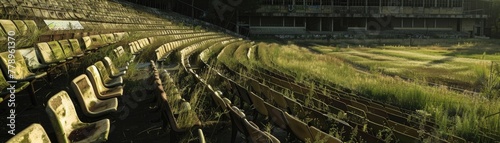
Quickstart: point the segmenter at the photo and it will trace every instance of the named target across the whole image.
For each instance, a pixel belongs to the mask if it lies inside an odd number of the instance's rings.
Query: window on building
[[[310,0],[312,1],[312,5],[320,5],[321,1],[320,3],[320,0]]]
[[[262,5],[271,5],[272,4],[272,0],[265,0],[261,2],[264,4]]]
[[[462,3],[463,5],[462,0],[450,0],[451,5],[450,3],[451,7],[464,7],[462,5]]]
[[[331,5],[333,0],[323,0],[322,3],[322,5]]]
[[[376,0],[368,0],[368,6],[379,6],[380,5],[380,1]]]
[[[387,2],[388,6],[401,6],[401,4],[402,4],[400,0],[388,0],[388,4]]]
[[[414,7],[423,7],[424,2],[423,4],[423,2],[425,1],[421,0],[413,0],[414,2]]]
[[[349,6],[365,6],[365,0],[350,0]]]
[[[424,7],[429,8],[431,7],[435,7],[435,0],[424,0]]]
[[[332,3],[336,6],[347,6],[347,0],[334,0],[334,3]]]
[[[295,0],[295,5],[304,5],[304,0]]]
[[[448,7],[448,0],[437,0],[437,7]]]

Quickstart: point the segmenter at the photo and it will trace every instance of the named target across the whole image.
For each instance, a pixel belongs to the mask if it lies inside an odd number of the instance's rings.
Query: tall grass
[[[480,128],[484,128],[495,131],[500,131],[499,117],[495,116],[487,119],[482,119],[483,117],[500,111],[500,101],[497,99],[488,99],[481,97],[474,97],[452,91],[442,87],[433,87],[416,82],[410,82],[394,77],[390,77],[378,74],[366,74],[358,71],[349,65],[342,62],[341,60],[324,55],[314,54],[305,49],[292,45],[283,45],[259,43],[258,53],[257,58],[262,66],[271,67],[290,74],[304,76],[303,79],[324,79],[332,83],[344,86],[370,96],[369,98],[397,105],[412,110],[422,110],[431,114],[431,118],[433,118],[441,128],[438,129],[440,133],[449,133],[458,135],[472,141],[481,141],[478,135]],[[228,49],[227,52],[234,53],[235,49]]]

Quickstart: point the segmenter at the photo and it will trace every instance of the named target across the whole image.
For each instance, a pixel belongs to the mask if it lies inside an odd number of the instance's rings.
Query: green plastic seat
[[[44,129],[40,124],[36,123],[29,126],[25,129],[24,129],[6,142],[7,143],[33,143],[37,142],[44,143],[51,143],[51,142],[47,134]]]
[[[39,28],[37,26],[36,22],[33,20],[24,20],[24,22],[28,28],[28,32],[32,34],[35,34],[39,32]]]
[[[107,45],[107,44],[102,38],[100,35],[93,35],[89,36],[86,36],[82,38],[84,42],[85,46],[85,50],[88,51],[92,51],[97,49],[103,46]]]
[[[0,98],[4,98],[2,99],[7,100],[9,97],[11,93],[9,92],[11,91],[6,88],[10,88],[10,84],[7,81],[7,80],[2,73],[2,70],[0,70]],[[19,82],[15,84],[15,93],[18,93],[23,90],[27,88],[30,84],[30,82]]]
[[[47,75],[47,73],[46,72],[34,73],[30,72],[28,68],[24,58],[19,51],[14,53],[15,60],[15,64],[14,66],[16,67],[14,71],[10,73],[12,74],[14,78],[11,80],[24,81],[30,81],[32,80],[41,78]],[[7,71],[9,63],[9,52],[2,52],[4,53],[0,53],[0,56],[2,60],[2,62],[1,66],[3,71]]]
[[[37,43],[38,52],[40,53],[43,65],[44,64],[50,65],[54,65],[59,61],[55,56],[52,51],[49,44],[47,42],[43,42],[41,43]]]
[[[108,71],[110,76],[114,78],[114,77],[118,77],[126,74],[127,69],[128,71],[128,66],[126,66],[123,68],[118,69],[113,63],[111,59],[108,57],[104,57],[103,62],[105,66]]]
[[[102,61],[99,61],[94,64],[98,70],[100,74],[102,81],[103,79],[104,86],[108,87],[109,88],[115,87],[121,85],[123,85],[123,78],[121,76],[113,78],[111,78],[111,76],[107,69]]]
[[[76,39],[70,39],[68,40],[71,44],[71,45],[73,52],[76,57],[81,57],[85,54],[84,53],[81,48],[78,40]]]
[[[69,60],[73,59],[74,54],[72,49],[71,44],[68,40],[60,40],[58,41],[61,47],[62,48],[67,60]]]
[[[296,137],[304,142],[308,141],[307,140],[311,141],[315,141],[312,139],[314,139],[312,135],[308,125],[302,121],[291,115],[285,112],[284,114],[285,116],[286,121],[288,124],[288,126],[292,132]]]
[[[48,100],[46,111],[48,115],[53,127],[59,143],[77,143],[100,142],[105,142],[108,138],[110,130],[110,123],[109,119],[103,119],[96,122],[88,123],[84,123],[79,119],[75,109],[74,105],[66,91],[60,91]]]
[[[85,75],[83,74],[79,76],[72,80],[71,85],[72,88],[76,95],[82,109],[85,115],[92,117],[94,117],[107,114],[113,112],[117,112],[118,102],[117,98],[112,98],[104,100],[101,100],[96,97],[95,93],[94,88],[91,83],[89,78]]]
[[[312,135],[313,139],[313,141],[316,141],[330,143],[344,143],[341,140],[331,135],[324,132],[313,126],[310,126],[309,129]]]
[[[61,46],[58,41],[49,41],[51,42],[47,42],[51,49],[54,56],[57,61],[57,62],[61,63],[66,62],[66,56]]]
[[[104,86],[103,79],[102,81],[101,76],[96,66],[92,65],[86,69],[86,74],[90,79],[91,82],[94,87],[95,92],[97,97],[100,99],[107,99],[122,96],[123,94],[123,88],[122,86],[118,86],[111,88]]]

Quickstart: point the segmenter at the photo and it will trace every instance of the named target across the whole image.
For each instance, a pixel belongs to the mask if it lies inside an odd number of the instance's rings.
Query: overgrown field
[[[341,87],[354,91],[360,95],[377,101],[397,106],[412,111],[429,115],[439,128],[433,134],[438,137],[448,134],[456,135],[470,141],[479,142],[485,131],[500,132],[500,116],[494,114],[500,112],[499,90],[500,86],[500,54],[499,43],[492,41],[480,42],[476,41],[468,42],[464,41],[444,46],[438,44],[423,46],[406,46],[390,45],[366,46],[358,45],[338,46],[334,44],[294,43],[283,44],[267,42],[258,42],[254,44],[233,44],[208,53],[209,58],[215,59],[233,69],[247,69],[277,71],[295,78],[295,83],[311,83],[312,88],[320,88],[324,86]],[[312,83],[324,84],[315,87]]]

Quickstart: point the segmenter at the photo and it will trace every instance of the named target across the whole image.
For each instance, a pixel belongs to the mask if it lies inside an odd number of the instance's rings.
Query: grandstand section
[[[172,0],[162,3],[157,1],[85,0],[0,0],[0,142],[58,142],[62,143],[77,142],[197,142],[202,143],[265,142],[322,143],[365,142],[371,143],[430,142],[454,143],[479,142],[492,143],[500,141],[500,71],[498,41],[482,39],[467,39],[470,35],[483,36],[485,19],[489,15],[480,10],[488,1],[456,0],[377,0],[264,0],[255,12],[238,14],[238,26],[247,26],[252,34],[264,36],[251,39],[214,25],[175,13],[139,5],[156,5],[160,7],[172,7]],[[383,39],[369,32],[377,30],[393,39]],[[437,38],[411,41],[400,40],[410,32],[410,38]],[[267,35],[277,35],[280,39],[271,38]],[[376,39],[362,40],[371,36]],[[226,1],[235,5],[236,1]]]

